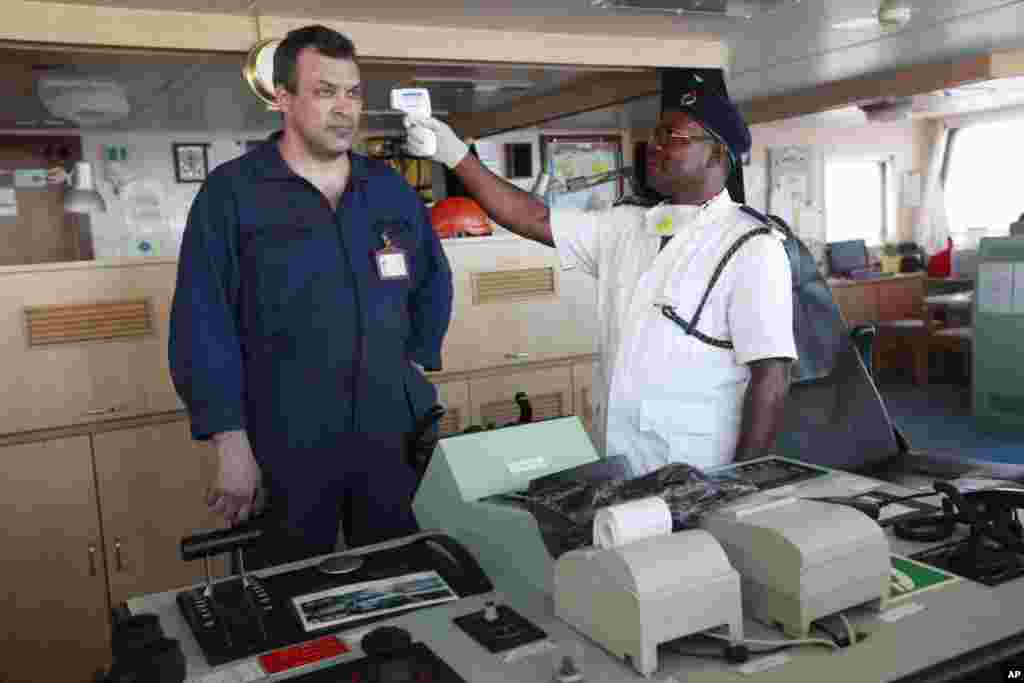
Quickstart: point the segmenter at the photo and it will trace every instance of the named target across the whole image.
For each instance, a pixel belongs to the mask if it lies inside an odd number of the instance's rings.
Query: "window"
[[[1015,221],[1024,211],[1024,199],[1021,195],[1017,163],[1024,157],[1024,119],[1012,120],[972,125],[959,129],[952,135],[944,183],[945,203],[951,234],[955,244],[972,248],[979,236],[1001,236],[1007,234],[1009,224]]]
[[[888,204],[886,196],[888,163],[876,159],[833,158],[825,160],[825,200],[826,240],[830,242],[859,239],[863,239],[868,246],[878,246],[885,238],[886,233]]]

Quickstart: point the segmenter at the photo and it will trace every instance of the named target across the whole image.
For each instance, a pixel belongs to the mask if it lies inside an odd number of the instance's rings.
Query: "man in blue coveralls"
[[[190,413],[193,438],[215,440],[219,459],[218,479],[207,502],[232,525],[251,516],[260,487],[266,493],[262,541],[247,553],[247,564],[265,566],[334,551],[340,519],[349,545],[362,545],[417,531],[410,504],[416,477],[405,456],[405,438],[437,399],[421,369],[440,369],[442,342],[451,318],[452,273],[423,203],[406,181],[385,164],[351,152],[362,110],[363,90],[354,46],[346,36],[321,26],[310,26],[290,32],[273,56],[276,98],[283,115],[283,130],[250,152],[213,170],[192,205],[183,239],[170,324],[169,359],[174,384]]]

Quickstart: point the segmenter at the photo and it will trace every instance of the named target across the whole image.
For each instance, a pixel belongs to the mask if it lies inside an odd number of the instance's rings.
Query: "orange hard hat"
[[[431,222],[436,233],[442,238],[470,235],[490,235],[494,230],[488,217],[479,204],[469,197],[449,197],[434,204],[431,210]]]

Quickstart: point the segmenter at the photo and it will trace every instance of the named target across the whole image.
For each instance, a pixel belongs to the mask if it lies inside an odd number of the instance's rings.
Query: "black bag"
[[[793,327],[798,359],[792,366],[791,382],[798,383],[828,376],[836,366],[837,358],[847,344],[847,330],[840,311],[832,296],[831,290],[818,268],[813,255],[787,224],[778,217],[764,217],[785,234],[784,246],[791,266],[793,294]]]
[[[572,478],[550,477],[533,481],[527,491],[513,494],[497,494],[484,500],[520,506],[534,515],[546,547],[555,559],[568,551],[591,544],[593,537],[593,519],[600,508],[648,497],[660,497],[665,501],[671,514],[673,531],[696,528],[705,514],[759,490],[756,484],[735,476],[717,477],[705,474],[693,466],[683,463],[671,463],[639,477],[629,479],[626,472],[605,467],[605,460],[598,460],[579,467]]]
[[[797,383],[827,376],[835,366],[837,356],[844,347],[846,331],[839,310],[832,297],[830,288],[818,269],[813,255],[785,223],[777,217],[769,218],[746,206],[740,206],[743,211],[757,219],[762,225],[743,234],[731,245],[718,264],[690,321],[682,320],[671,306],[661,306],[662,313],[690,335],[710,345],[725,349],[733,349],[732,341],[710,337],[700,332],[698,326],[701,314],[713,288],[730,259],[751,238],[761,235],[771,235],[777,230],[785,235],[783,244],[790,264],[792,276],[793,330],[798,359],[791,367],[791,381]]]

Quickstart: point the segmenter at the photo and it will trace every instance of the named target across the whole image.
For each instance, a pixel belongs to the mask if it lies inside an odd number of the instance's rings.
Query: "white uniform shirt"
[[[643,474],[671,462],[684,462],[703,469],[732,461],[738,437],[743,400],[750,375],[746,363],[767,357],[797,358],[793,334],[791,274],[788,258],[779,238],[768,235],[753,237],[738,250],[724,270],[705,304],[697,329],[708,336],[732,341],[734,349],[722,349],[702,342],[665,317],[657,305],[670,304],[682,320],[690,321],[717,265],[728,248],[743,234],[762,225],[735,205],[724,191],[702,207],[660,205],[651,209],[627,206],[591,213],[568,209],[551,211],[552,232],[563,268],[580,268],[597,280],[598,342],[599,360],[595,374],[594,411],[599,450],[609,455],[627,455],[636,474]],[[659,253],[662,234],[675,235]]]

